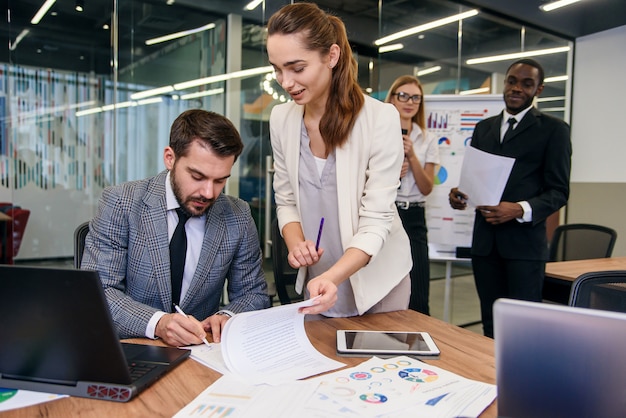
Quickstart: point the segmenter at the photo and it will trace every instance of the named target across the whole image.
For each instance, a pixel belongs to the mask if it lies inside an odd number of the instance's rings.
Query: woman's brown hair
[[[268,20],[268,36],[275,34],[289,35],[301,33],[306,49],[313,51],[318,51],[323,56],[329,54],[331,45],[336,43],[340,49],[340,56],[336,65],[332,70],[332,76],[329,96],[324,113],[319,124],[320,132],[329,151],[344,144],[347,140],[358,114],[364,103],[363,93],[357,81],[357,63],[353,56],[344,24],[338,17],[327,14],[316,5],[312,3],[296,3],[282,7]]]

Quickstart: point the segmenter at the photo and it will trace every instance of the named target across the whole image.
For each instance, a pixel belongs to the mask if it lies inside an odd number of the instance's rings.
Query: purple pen
[[[322,234],[323,227],[324,223],[324,217],[322,217],[320,221],[320,224],[317,238],[315,250],[318,251]]]

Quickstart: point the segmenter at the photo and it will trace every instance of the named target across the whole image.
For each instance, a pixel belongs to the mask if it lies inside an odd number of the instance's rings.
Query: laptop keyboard
[[[132,381],[136,381],[147,374],[152,370],[158,366],[153,364],[136,362],[133,362],[128,365],[128,368]]]

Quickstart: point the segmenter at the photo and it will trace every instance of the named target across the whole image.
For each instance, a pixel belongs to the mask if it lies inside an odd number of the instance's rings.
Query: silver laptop
[[[494,304],[494,330],[498,399],[498,415],[502,417],[548,417],[552,418],[565,417],[626,417],[626,314],[622,313],[532,302],[501,299]]]
[[[130,399],[189,356],[190,351],[174,348],[135,344],[122,344],[118,339],[98,275],[96,271],[10,266],[0,265],[0,359],[0,387],[29,390],[124,402]]]

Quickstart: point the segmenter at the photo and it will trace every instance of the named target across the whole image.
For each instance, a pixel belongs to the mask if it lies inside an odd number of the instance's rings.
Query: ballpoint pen
[[[318,251],[322,234],[324,222],[324,217],[322,217],[320,221],[320,224],[317,238],[316,243],[316,248],[315,246],[316,251]]]
[[[173,304],[174,307],[177,312],[182,315],[188,318],[188,316],[177,304]],[[202,342],[206,345],[211,349],[213,349],[212,348],[211,344],[207,341],[206,337],[202,337]]]

